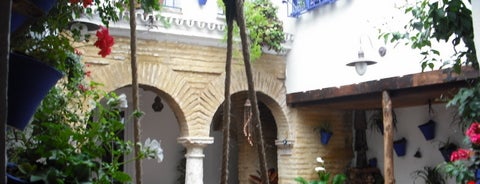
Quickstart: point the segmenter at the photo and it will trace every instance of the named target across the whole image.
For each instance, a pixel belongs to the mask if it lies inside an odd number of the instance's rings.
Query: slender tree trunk
[[[250,61],[249,41],[246,32],[246,26],[243,9],[244,1],[242,0],[235,0],[236,4],[236,20],[240,30],[240,34],[242,45],[242,52],[244,60],[245,69],[248,83],[248,90],[249,98],[252,104],[253,123],[256,128],[253,138],[257,140],[253,142],[256,146],[259,159],[260,170],[262,182],[265,184],[269,184],[267,167],[265,149],[261,123],[260,120],[260,113],[259,113],[257,97],[254,87],[252,69]]]
[[[230,137],[230,119],[231,101],[230,94],[231,72],[232,48],[233,24],[233,20],[227,20],[227,54],[225,72],[226,70],[225,79],[225,96],[223,121],[223,148],[222,169],[221,184],[227,184],[228,180],[228,165],[229,159]]]
[[[139,106],[139,98],[138,100],[139,95],[138,88],[139,88],[138,81],[137,65],[136,52],[136,26],[135,1],[131,0],[130,3],[130,21],[131,41],[130,45],[131,49],[131,61],[132,83],[132,87],[133,107],[134,111],[140,111]],[[134,143],[137,143],[141,142],[140,137],[141,134],[140,129],[140,118],[136,116],[133,117],[134,123]],[[138,158],[135,162],[135,172],[136,184],[142,184],[142,160]],[[135,144],[134,155],[135,159],[137,157],[140,151],[140,145]]]

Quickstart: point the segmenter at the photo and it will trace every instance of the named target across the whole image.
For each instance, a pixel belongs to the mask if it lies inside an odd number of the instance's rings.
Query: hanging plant
[[[383,113],[382,109],[375,109],[371,115],[369,119],[369,127],[370,127],[372,131],[381,133],[382,136],[384,132],[382,131],[384,130],[383,123]],[[396,130],[396,128],[397,120],[395,111],[392,108],[392,121],[394,129]]]

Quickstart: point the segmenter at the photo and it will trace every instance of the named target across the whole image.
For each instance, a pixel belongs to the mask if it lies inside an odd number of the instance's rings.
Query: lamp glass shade
[[[364,75],[367,69],[367,63],[365,62],[356,62],[355,65],[355,69],[357,73],[358,74],[360,75]]]

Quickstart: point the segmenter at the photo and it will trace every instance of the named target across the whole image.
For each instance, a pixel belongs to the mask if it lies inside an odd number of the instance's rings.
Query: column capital
[[[214,138],[212,137],[179,137],[181,138],[177,138],[177,142],[182,144],[188,148],[189,147],[204,147],[209,144],[213,144],[214,140]]]

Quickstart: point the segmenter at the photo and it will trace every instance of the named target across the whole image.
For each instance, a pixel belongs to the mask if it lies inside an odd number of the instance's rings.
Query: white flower
[[[324,163],[324,161],[321,157],[317,157],[316,160],[316,161],[320,163]]]
[[[316,167],[315,170],[317,172],[324,171],[327,170],[323,167]]]
[[[126,95],[123,93],[118,96],[119,103],[120,101],[119,107],[122,108],[128,108],[128,103]]]
[[[163,153],[163,149],[161,147],[160,142],[154,139],[147,138],[144,145],[144,150],[147,154],[148,159],[156,158],[158,163],[162,162],[164,157]]]
[[[42,157],[37,160],[35,161],[38,163],[45,165],[47,165],[46,158],[44,157]]]

